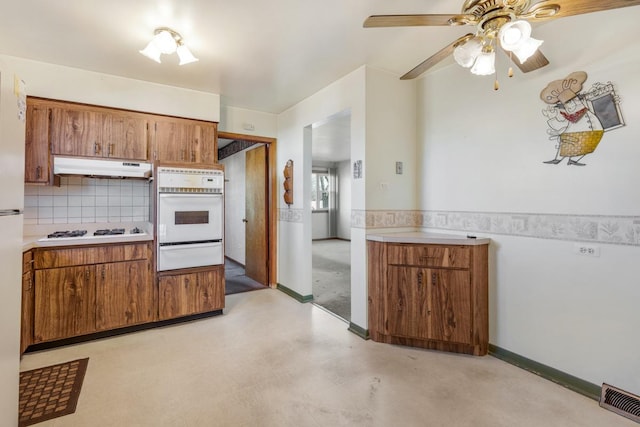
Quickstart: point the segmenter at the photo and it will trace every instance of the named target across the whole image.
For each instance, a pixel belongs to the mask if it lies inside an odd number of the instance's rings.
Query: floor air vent
[[[600,406],[632,420],[636,422],[640,423],[640,397],[616,388],[605,383],[602,387],[600,401]]]

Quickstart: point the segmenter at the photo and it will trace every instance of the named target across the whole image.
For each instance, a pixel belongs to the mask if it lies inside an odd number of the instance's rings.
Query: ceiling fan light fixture
[[[477,75],[490,75],[495,73],[495,51],[492,49],[484,49],[477,58],[473,65],[471,69],[471,73]]]
[[[523,63],[536,52],[539,47],[543,42],[542,40],[538,40],[533,38],[528,38],[520,47],[512,51],[515,56],[517,57],[521,64],[525,64]]]
[[[475,37],[456,47],[453,54],[455,61],[461,66],[465,68],[470,68],[474,63],[479,55],[481,54],[483,45],[482,39],[479,37]]]
[[[525,43],[531,37],[531,26],[527,21],[521,20],[505,23],[500,29],[498,36],[502,48],[508,51],[512,51],[518,48]]]

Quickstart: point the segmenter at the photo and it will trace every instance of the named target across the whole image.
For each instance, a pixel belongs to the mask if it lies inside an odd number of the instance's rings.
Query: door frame
[[[268,286],[272,288],[277,288],[277,200],[278,195],[277,186],[277,171],[276,173],[277,161],[276,150],[278,141],[274,138],[228,132],[222,131],[218,131],[218,138],[231,139],[237,141],[247,142],[253,144],[266,144],[267,148],[266,152],[267,160],[267,175],[269,194],[267,198],[268,202],[267,213],[268,211],[268,223],[267,230],[269,243],[267,251],[268,267]]]

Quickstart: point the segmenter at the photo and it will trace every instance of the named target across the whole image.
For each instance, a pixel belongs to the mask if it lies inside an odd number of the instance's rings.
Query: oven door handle
[[[186,247],[191,248],[203,248],[212,246],[221,245],[223,240],[213,240],[206,242],[191,242],[169,243],[160,243],[159,245],[162,250],[173,250],[182,249]]]

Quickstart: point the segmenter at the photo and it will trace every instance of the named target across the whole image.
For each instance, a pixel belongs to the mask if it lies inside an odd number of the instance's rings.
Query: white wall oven
[[[217,265],[224,264],[223,232],[224,228],[224,176],[221,170],[169,167],[158,167],[156,175],[157,185],[157,271]]]

